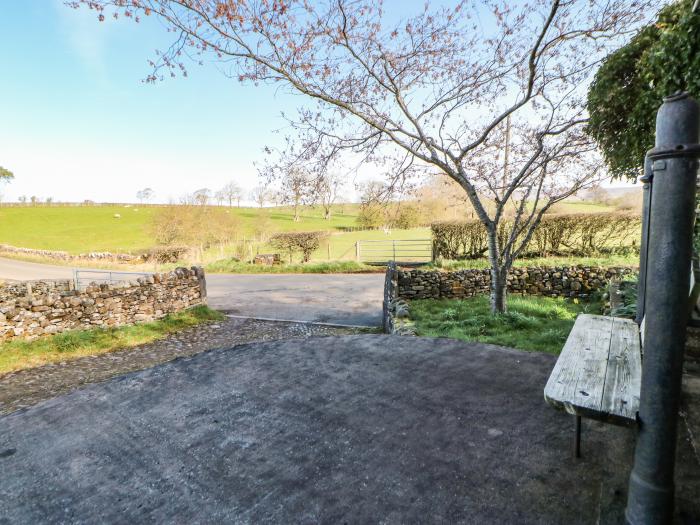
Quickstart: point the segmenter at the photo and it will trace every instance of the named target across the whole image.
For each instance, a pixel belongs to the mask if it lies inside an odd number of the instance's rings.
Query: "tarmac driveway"
[[[94,385],[0,418],[0,523],[532,523],[561,524],[596,523],[601,495],[616,493],[610,488],[600,490],[606,469],[617,470],[626,482],[629,447],[619,448],[624,429],[586,423],[583,460],[573,461],[570,456],[571,418],[546,405],[541,394],[555,357],[451,340],[366,335],[312,338],[251,344],[207,352]],[[610,454],[624,457],[623,468],[611,461]]]
[[[384,274],[267,274],[253,275],[207,274],[208,303],[214,308],[234,314],[245,316],[286,320],[322,322],[348,325],[381,326]]]

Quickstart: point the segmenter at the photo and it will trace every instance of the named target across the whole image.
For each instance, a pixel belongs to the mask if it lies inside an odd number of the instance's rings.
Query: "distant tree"
[[[360,208],[357,219],[357,223],[362,227],[367,228],[377,228],[383,226],[387,223],[387,203],[391,196],[391,187],[383,182],[374,180],[363,184],[360,189],[362,190],[361,197]]]
[[[339,197],[343,186],[344,180],[340,175],[336,174],[326,173],[320,180],[317,186],[318,196],[324,210],[324,219],[329,220],[332,218],[332,208]]]
[[[222,190],[219,190],[214,193],[214,199],[219,206],[220,206],[226,201],[226,197]]]
[[[192,199],[190,204],[186,204],[159,208],[153,217],[151,225],[152,234],[158,244],[165,247],[184,247],[195,253],[196,259],[201,260],[205,250],[213,246],[219,246],[222,254],[224,247],[232,241],[240,229],[240,225],[237,218],[231,214],[219,209],[201,205],[196,200]]]
[[[14,179],[14,174],[9,170],[0,166],[0,183],[8,183],[12,180]]]
[[[30,201],[32,205],[33,206],[34,206],[39,203],[39,198],[36,196],[34,195],[30,197]]]
[[[393,227],[400,229],[407,229],[419,227],[423,219],[419,208],[416,204],[405,203],[401,203],[396,212],[393,222]]]
[[[47,205],[51,205],[53,202],[53,198],[51,197],[47,197],[45,200],[45,201]]]
[[[14,178],[14,174],[9,170],[0,166],[0,191],[4,184],[9,184]],[[0,202],[2,202],[3,195],[1,191],[0,192]]]
[[[19,196],[18,200],[21,204],[25,204],[27,201],[27,197],[26,195],[23,195]]]
[[[240,207],[240,202],[243,197],[243,191],[241,187],[235,182],[231,181],[224,186],[220,191],[225,200],[228,201],[229,207],[232,207],[234,200],[237,204],[237,207]]]
[[[587,192],[588,201],[589,200],[595,203],[606,204],[611,199],[608,193],[602,186],[595,186]]]
[[[153,190],[150,188],[145,188],[137,192],[136,196],[139,201],[143,204],[144,202],[148,202],[153,198],[155,194]]]
[[[193,193],[192,197],[195,203],[201,206],[206,206],[210,202],[212,195],[211,189],[206,188],[202,188],[197,190]]]
[[[293,209],[293,221],[298,222],[301,218],[300,214],[302,205],[315,203],[317,187],[309,173],[301,169],[295,168],[291,168],[281,177],[281,187],[279,193],[283,203],[291,205]]]
[[[663,97],[678,91],[685,91],[700,99],[700,14],[691,10],[693,0],[683,0],[666,6],[659,13],[657,21],[645,27],[626,45],[609,55],[598,70],[589,90],[587,105],[590,116],[588,130],[600,145],[611,174],[616,178],[632,179],[642,174],[644,154],[654,146],[656,112],[661,104]]]
[[[255,187],[251,192],[250,196],[253,201],[261,208],[263,207],[265,203],[269,200],[269,192],[265,186],[260,185]]]

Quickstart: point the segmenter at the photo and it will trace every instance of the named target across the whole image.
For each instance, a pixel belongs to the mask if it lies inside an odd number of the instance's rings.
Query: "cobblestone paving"
[[[221,322],[199,326],[152,343],[100,355],[84,357],[11,373],[0,377],[0,416],[34,405],[41,401],[67,393],[89,383],[101,382],[115,376],[151,367],[164,362],[216,348],[229,347],[250,342],[329,335],[345,335],[363,333],[363,329],[334,327],[288,322],[275,322],[250,319],[230,318]]]

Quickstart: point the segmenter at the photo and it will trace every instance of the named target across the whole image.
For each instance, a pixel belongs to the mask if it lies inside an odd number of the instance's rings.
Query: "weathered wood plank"
[[[600,409],[612,333],[613,318],[609,317],[583,314],[578,317],[561,353],[545,389],[545,398],[572,414],[586,415],[580,412],[598,412]]]
[[[639,351],[639,333],[634,322],[610,317],[582,314],[577,319],[545,388],[544,396],[547,402],[572,414],[623,425],[634,424],[638,408],[639,388],[641,381],[641,357]]]
[[[610,351],[601,406],[601,411],[618,417],[635,421],[639,407],[639,400],[641,385],[642,365],[641,360],[639,328],[634,321],[628,319],[614,318]]]

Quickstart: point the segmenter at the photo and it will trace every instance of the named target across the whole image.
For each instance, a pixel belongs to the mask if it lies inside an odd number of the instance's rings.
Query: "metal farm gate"
[[[406,264],[425,264],[433,261],[433,243],[432,239],[417,239],[413,240],[362,240],[357,242],[356,247],[356,255],[357,261],[369,264],[385,264],[390,261]]]

